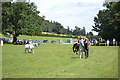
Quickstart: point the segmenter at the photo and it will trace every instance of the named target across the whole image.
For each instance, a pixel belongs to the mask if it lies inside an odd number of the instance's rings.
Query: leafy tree
[[[13,42],[16,42],[17,38],[17,36],[24,34],[31,35],[40,35],[42,31],[41,26],[41,25],[44,20],[42,17],[41,17],[37,15],[41,12],[37,11],[37,5],[36,7],[34,3],[17,2],[12,3],[10,2],[5,2],[4,4],[3,2],[2,19],[2,28],[3,34],[7,32],[10,32],[8,33],[13,34]]]
[[[84,26],[83,29],[83,36],[86,36],[86,31]]]
[[[118,40],[120,40],[120,36],[119,38],[120,33],[120,29],[119,25],[120,21],[120,1],[118,2],[106,2],[102,5],[104,6],[108,9],[99,10],[99,14],[98,12],[97,17],[94,17],[94,22],[95,22],[92,30],[98,32],[100,36],[101,36],[106,39],[110,39],[115,38]]]
[[[88,36],[93,36],[93,33],[90,31],[88,34]]]
[[[84,29],[77,27],[79,26],[75,26],[75,29],[73,31],[73,35],[80,35],[85,36],[86,34],[85,27],[82,28]]]
[[[86,36],[89,36],[89,33],[87,32]]]
[[[75,26],[75,29],[73,31],[73,35],[80,35],[80,29],[82,29],[77,26]]]
[[[69,26],[67,26],[67,32],[65,32],[69,35],[70,35],[72,34],[72,30],[71,32]]]
[[[65,34],[66,30],[60,23],[54,21],[52,22],[53,21],[50,22],[46,20],[45,20],[42,25],[44,29],[42,30],[45,32],[51,32],[59,34]]]

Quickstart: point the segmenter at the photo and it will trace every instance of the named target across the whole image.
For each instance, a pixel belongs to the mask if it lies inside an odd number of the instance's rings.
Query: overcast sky
[[[100,10],[104,9],[103,4],[104,0],[30,0],[30,2],[34,2],[38,8],[37,10],[40,11],[40,16],[44,15],[46,17],[45,19],[50,21],[53,20],[51,21],[56,21],[60,23],[61,23],[66,29],[68,25],[71,29],[73,29],[75,28],[75,26],[79,26],[81,29],[84,25],[85,27],[87,32],[91,31],[92,27],[93,24],[94,26],[94,18],[98,12]],[[92,32],[96,35],[98,33],[94,32]]]

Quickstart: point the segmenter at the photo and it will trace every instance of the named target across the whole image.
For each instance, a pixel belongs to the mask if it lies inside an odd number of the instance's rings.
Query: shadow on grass
[[[77,58],[81,58],[78,56],[76,57],[72,57],[70,58],[76,59]]]

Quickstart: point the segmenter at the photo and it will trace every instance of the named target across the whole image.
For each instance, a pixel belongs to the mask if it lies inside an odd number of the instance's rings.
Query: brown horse
[[[78,54],[79,48],[78,42],[77,44],[76,42],[73,46],[73,50],[74,54]]]

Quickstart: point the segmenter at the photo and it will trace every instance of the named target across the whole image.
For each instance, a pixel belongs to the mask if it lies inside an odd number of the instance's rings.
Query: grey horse
[[[34,52],[34,46],[32,45],[26,44],[25,47],[25,54],[27,49],[29,54],[29,48],[33,54]]]

